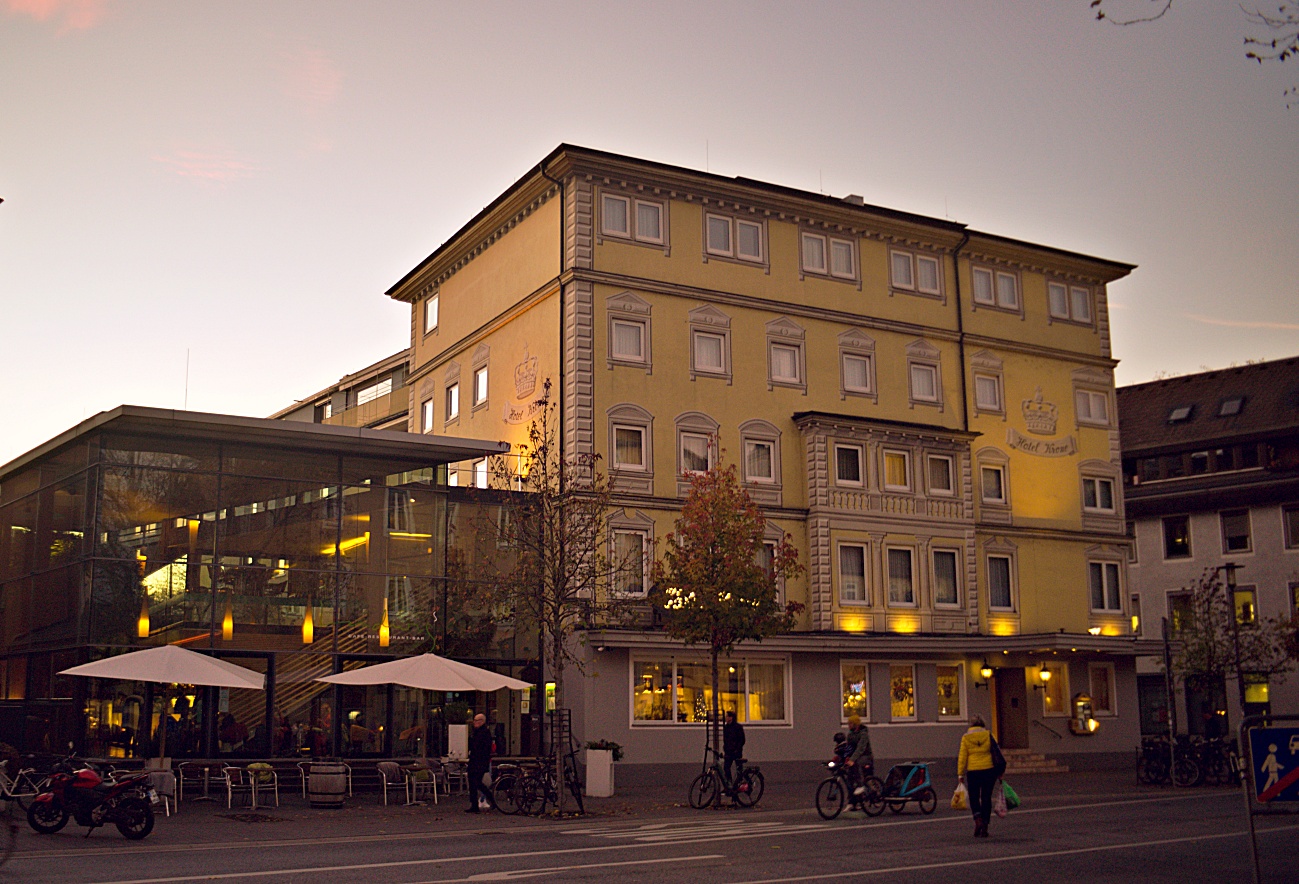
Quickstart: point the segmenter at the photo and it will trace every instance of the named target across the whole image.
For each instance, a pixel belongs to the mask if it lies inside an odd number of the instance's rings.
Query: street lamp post
[[[1236,607],[1235,592],[1237,587],[1236,572],[1242,567],[1233,562],[1229,562],[1215,569],[1215,573],[1220,571],[1225,572],[1225,580],[1227,591],[1225,597],[1232,633],[1234,665],[1238,687],[1238,698],[1239,706],[1242,717],[1245,713],[1245,681],[1241,666],[1240,643],[1239,629],[1240,625]]]

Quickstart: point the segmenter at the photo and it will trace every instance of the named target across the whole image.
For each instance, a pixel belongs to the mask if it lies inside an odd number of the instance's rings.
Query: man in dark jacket
[[[723,752],[724,772],[729,783],[734,786],[741,771],[741,763],[746,738],[743,726],[737,722],[736,712],[728,710],[724,715],[723,738]]]
[[[486,716],[480,712],[474,717],[468,741],[469,758],[468,763],[468,772],[470,805],[465,812],[479,813],[479,792],[483,795],[485,801],[490,804],[492,799],[490,791],[483,783],[483,777],[489,773],[492,754],[492,738],[490,730],[486,726]]]

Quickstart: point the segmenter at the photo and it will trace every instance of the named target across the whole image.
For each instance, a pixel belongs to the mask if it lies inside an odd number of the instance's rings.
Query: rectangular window
[[[361,405],[375,400],[383,396],[391,394],[393,383],[391,377],[379,382],[360,389],[357,394],[357,405]]]
[[[726,256],[734,256],[731,219],[723,216],[708,215],[706,222],[706,249],[709,253]]]
[[[1050,678],[1043,683],[1043,692],[1044,714],[1053,717],[1068,717],[1072,715],[1072,710],[1069,705],[1070,691],[1068,680],[1068,667],[1060,663],[1046,663],[1041,668],[1050,673]]]
[[[1115,508],[1114,499],[1114,484],[1112,480],[1100,478],[1084,478],[1083,482],[1084,496],[1084,509],[1091,511],[1113,512]]]
[[[1006,556],[992,555],[987,558],[989,593],[989,605],[990,609],[1013,610],[1013,602],[1011,560]]]
[[[693,334],[695,370],[701,372],[725,373],[725,336],[697,331]]]
[[[933,550],[933,594],[935,605],[959,605],[958,558],[958,552],[950,550]]]
[[[915,285],[912,256],[909,252],[891,251],[892,285],[896,288],[914,290]]]
[[[910,367],[910,373],[911,394],[912,398],[919,401],[934,402],[938,401],[938,389],[937,368],[932,365],[912,363]]]
[[[620,594],[626,596],[644,596],[646,592],[646,580],[647,576],[645,550],[646,542],[645,533],[638,531],[616,531],[614,537],[615,566],[614,585]]]
[[[746,260],[760,262],[764,259],[762,228],[761,224],[736,219],[736,257]]]
[[[710,446],[708,436],[694,433],[682,433],[680,439],[682,473],[705,472],[711,467],[710,458]]]
[[[424,329],[426,333],[433,331],[438,327],[439,315],[439,294],[433,294],[425,300],[425,324]]]
[[[673,718],[674,700],[673,696],[674,680],[674,669],[672,661],[664,662],[633,662],[633,720],[638,721],[656,721],[671,722]]]
[[[857,715],[864,721],[869,720],[869,667],[866,663],[841,662],[842,712],[841,721],[846,721],[851,715]]]
[[[981,486],[982,500],[986,503],[995,503],[1002,504],[1006,503],[1004,475],[1004,469],[999,466],[982,466],[981,471]]]
[[[961,719],[963,715],[962,697],[964,685],[963,664],[948,665],[940,664],[936,667],[938,709],[939,720]]]
[[[894,250],[890,252],[891,280],[892,287],[929,295],[941,295],[941,290],[938,258],[898,250]]]
[[[630,214],[630,198],[605,194],[602,201],[602,222],[601,229],[603,234],[625,237],[631,237]]]
[[[786,720],[785,691],[785,663],[757,663],[749,662],[747,666],[747,721],[782,721]]]
[[[1108,395],[1098,391],[1076,390],[1075,398],[1077,418],[1080,423],[1109,426]]]
[[[634,661],[632,665],[633,692],[632,713],[634,723],[653,722],[700,724],[705,722],[712,703],[711,678],[707,662],[663,660]],[[722,660],[721,691],[718,699],[721,710],[736,712],[739,721],[759,721],[782,722],[787,720],[787,700],[785,687],[786,663],[733,660]]]
[[[1255,586],[1250,585],[1246,586],[1238,586],[1234,593],[1234,604],[1237,622],[1242,625],[1252,625],[1257,623],[1257,594]]]
[[[854,279],[856,274],[855,267],[854,244],[848,241],[835,239],[830,239],[831,265],[830,269],[831,275],[839,278]]]
[[[1091,307],[1091,295],[1090,290],[1077,286],[1070,286],[1070,299],[1072,318],[1076,321],[1090,323],[1092,314]]]
[[[891,721],[908,721],[916,718],[914,665],[908,664],[893,664],[889,666],[890,680],[890,703]]]
[[[1137,593],[1131,593],[1129,600],[1129,609],[1131,620],[1132,634],[1138,636],[1142,634],[1141,594]]]
[[[1245,673],[1243,679],[1245,687],[1244,696],[1244,702],[1251,707],[1267,707],[1270,701],[1269,676],[1262,673]],[[1270,708],[1263,709],[1249,708],[1249,712],[1257,714],[1265,712],[1270,712]]]
[[[425,433],[429,433],[433,431],[434,417],[434,399],[423,400],[421,407],[421,431]]]
[[[836,476],[836,482],[840,484],[863,485],[861,465],[861,449],[855,446],[835,446]]]
[[[1015,310],[1019,309],[1018,279],[1014,274],[999,271],[996,276],[997,306],[1004,309]]]
[[[1089,567],[1089,579],[1092,610],[1101,611],[1117,612],[1121,610],[1121,590],[1119,584],[1119,567],[1118,563],[1100,562],[1090,562]]]
[[[1164,540],[1164,555],[1165,559],[1191,557],[1191,544],[1189,528],[1189,516],[1179,516],[1165,517],[1162,521]]]
[[[862,393],[872,393],[871,376],[871,356],[852,354],[842,354],[842,365],[844,388],[848,391]]]
[[[946,456],[930,455],[927,458],[929,489],[929,493],[947,496],[954,494],[953,473],[953,463],[952,458]]]
[[[601,203],[601,231],[603,235],[629,239],[654,244],[662,244],[664,240],[663,218],[664,208],[662,203],[641,200],[614,194],[604,194]]]
[[[911,487],[909,469],[909,456],[908,452],[890,451],[885,451],[883,455],[884,469],[883,485],[886,490],[909,491]]]
[[[913,573],[913,557],[912,550],[903,548],[890,548],[887,553],[889,588],[889,604],[894,605],[905,605],[910,606],[915,604]]]
[[[473,484],[475,488],[484,489],[488,487],[488,460],[485,458],[473,462]]]
[[[938,259],[928,256],[916,255],[916,289],[924,294],[941,295],[939,265]]]
[[[800,357],[799,347],[773,343],[770,346],[770,364],[771,380],[780,382],[797,383],[801,382]]]
[[[774,445],[771,441],[757,440],[746,440],[744,444],[745,458],[745,479],[751,482],[770,483],[774,481]]]
[[[1282,514],[1284,534],[1284,541],[1286,548],[1291,549],[1299,548],[1299,505],[1287,505],[1282,508]]]
[[[977,304],[996,306],[996,299],[993,282],[993,275],[991,271],[983,268],[974,268],[972,272],[973,286],[973,301]]]
[[[1220,513],[1224,553],[1233,552],[1246,552],[1251,550],[1251,531],[1250,516],[1248,510],[1238,510]]]
[[[1052,318],[1067,320],[1083,323],[1090,323],[1092,314],[1091,307],[1091,290],[1080,286],[1070,286],[1057,282],[1048,282],[1048,302],[1049,312]]]
[[[637,227],[636,232],[636,238],[643,241],[658,243],[663,242],[662,227],[662,206],[656,203],[637,201],[636,208]]]
[[[839,552],[840,602],[858,604],[869,603],[866,591],[866,549],[864,545],[850,544],[840,544]]]
[[[459,412],[459,386],[457,382],[447,387],[445,393],[445,420],[450,421],[458,418]]]
[[[976,407],[982,410],[999,412],[1003,410],[1001,398],[1001,387],[1000,378],[995,375],[976,374],[974,378],[975,384],[975,397]]]
[[[1168,593],[1169,624],[1171,632],[1175,637],[1184,631],[1193,627],[1195,619],[1191,594],[1184,592]]]
[[[644,346],[645,324],[640,322],[623,320],[612,320],[612,333],[611,350],[613,358],[642,363],[645,359],[645,350]]]
[[[802,266],[804,271],[822,274],[827,273],[826,238],[818,235],[805,233],[802,236]]]
[[[474,372],[474,405],[481,405],[487,402],[488,394],[488,370],[486,366],[478,368]]]
[[[1048,286],[1048,304],[1050,316],[1054,318],[1069,319],[1070,315],[1068,289],[1066,285],[1060,283],[1050,282]]]
[[[646,466],[644,453],[645,429],[640,427],[628,427],[616,426],[613,431],[614,437],[614,467],[618,469],[627,469],[644,470]]]

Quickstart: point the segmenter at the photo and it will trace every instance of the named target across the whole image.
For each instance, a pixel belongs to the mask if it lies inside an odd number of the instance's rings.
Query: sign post
[[[1256,715],[1246,717],[1241,723],[1239,744],[1244,754],[1245,775],[1241,779],[1249,822],[1255,884],[1260,882],[1260,869],[1254,817],[1261,814],[1299,813],[1299,715]],[[1289,722],[1291,726],[1277,726],[1282,722]]]

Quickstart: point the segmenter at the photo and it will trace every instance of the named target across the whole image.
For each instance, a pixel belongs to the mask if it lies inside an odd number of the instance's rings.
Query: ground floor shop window
[[[960,663],[949,665],[940,664],[936,668],[937,680],[938,713],[940,719],[960,719],[963,715],[962,697],[964,684],[964,666]]]
[[[1040,669],[1048,674],[1048,678],[1041,680],[1045,716],[1068,716],[1072,713],[1069,700],[1070,692],[1067,666],[1057,663],[1046,663]]]
[[[670,722],[685,724],[704,723],[712,709],[712,686],[710,661],[665,659],[632,661],[632,718],[635,723]],[[719,708],[723,711],[734,711],[741,722],[783,722],[787,720],[787,661],[753,661],[732,659],[719,661],[720,675]]]
[[[842,706],[842,720],[846,721],[851,715],[858,715],[864,720],[869,720],[869,666],[864,663],[841,662],[841,677],[843,701]]]
[[[890,665],[890,687],[891,717],[893,721],[904,721],[915,720],[916,716],[915,691],[915,667],[910,664]]]

